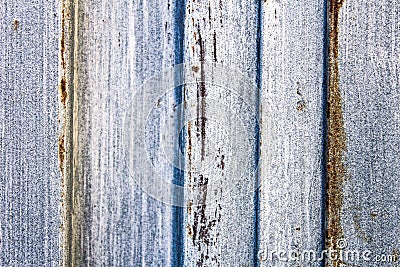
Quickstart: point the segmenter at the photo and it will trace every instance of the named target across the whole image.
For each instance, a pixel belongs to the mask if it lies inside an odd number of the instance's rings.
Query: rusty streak
[[[217,44],[216,37],[216,33],[214,30],[213,39],[213,51],[214,61],[217,62],[217,47],[216,42]]]
[[[64,133],[63,133],[59,136],[58,143],[58,149],[59,167],[62,175],[64,175],[64,170],[65,154],[66,152],[64,143],[65,143]]]
[[[65,23],[67,18],[66,17],[65,9],[63,6],[61,16],[61,28],[60,49],[60,58],[62,71],[62,75],[59,87],[60,97],[61,102],[65,110],[66,108],[66,100],[68,96],[67,90],[66,79],[66,74],[65,76],[66,70],[65,49],[65,34],[66,28],[65,30],[66,25]]]
[[[330,0],[329,13],[329,64],[328,68],[329,74],[327,110],[328,135],[327,158],[327,240],[329,240],[333,249],[337,249],[337,241],[343,237],[343,231],[341,223],[341,212],[343,201],[343,193],[342,189],[345,176],[345,170],[343,160],[344,151],[346,150],[346,139],[344,127],[343,118],[341,94],[339,86],[339,77],[338,54],[339,43],[338,39],[339,29],[339,12],[344,0]],[[334,267],[338,267],[342,262],[339,260],[331,262]]]
[[[205,53],[204,44],[201,33],[200,28],[198,28],[198,41],[200,52],[200,84],[198,84],[197,98],[198,102],[197,109],[197,125],[198,133],[200,129],[201,147],[201,160],[204,160],[205,151],[206,119],[205,111],[206,107],[206,101],[205,97],[206,97],[205,74],[204,65],[205,57]]]
[[[62,106],[66,111],[66,103],[68,95],[67,90],[66,74],[65,51],[65,27],[66,15],[64,6],[63,5],[61,16],[61,27],[60,50],[60,59],[62,72],[60,81],[59,86],[59,95]],[[59,167],[62,174],[64,175],[64,165],[66,149],[65,148],[65,136],[64,132],[66,131],[66,125],[64,121],[63,126],[63,130],[59,137],[58,142],[58,149]]]
[[[207,266],[206,262],[212,261],[218,265],[218,258],[214,256],[212,257],[209,256],[209,247],[215,245],[218,235],[213,235],[213,230],[217,223],[217,222],[221,220],[221,216],[219,213],[220,207],[214,212],[215,218],[211,218],[212,215],[208,216],[206,211],[207,207],[206,204],[208,193],[209,178],[205,175],[200,173],[193,177],[193,188],[195,201],[193,201],[194,205],[190,201],[190,211],[193,217],[193,225],[188,227],[188,232],[192,239],[193,246],[200,252],[196,262],[196,266]],[[200,79],[197,83],[197,102],[196,135],[198,142],[200,142],[201,161],[204,161],[205,157],[206,125],[207,120],[206,115],[206,100],[207,94],[206,90],[205,77],[206,73],[205,66],[205,44],[201,30],[198,28],[196,36],[197,37],[196,42],[199,48],[200,67],[191,68],[195,73],[200,72]],[[191,134],[189,131],[188,137],[190,141],[191,135]],[[188,145],[191,147],[191,140]],[[189,159],[189,164],[191,164],[191,159]],[[188,176],[192,176],[190,172]]]

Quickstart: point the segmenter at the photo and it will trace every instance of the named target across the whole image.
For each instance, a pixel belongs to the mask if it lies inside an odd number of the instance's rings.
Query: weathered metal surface
[[[334,136],[330,137],[337,162],[328,166],[331,179],[328,206],[328,230],[327,241],[336,245],[339,239],[344,250],[357,250],[360,254],[360,262],[345,258],[330,262],[332,266],[339,266],[340,262],[346,266],[395,266],[393,255],[398,255],[399,237],[397,233],[399,228],[399,208],[400,204],[399,189],[399,180],[400,166],[398,158],[400,152],[399,119],[399,79],[400,3],[396,1],[347,1],[332,1],[330,11],[330,73],[331,111],[329,117],[329,125]],[[362,258],[365,251],[370,251],[366,258]]]
[[[185,85],[183,89],[185,138],[185,205],[184,220],[185,234],[184,239],[185,249],[184,266],[255,266],[256,234],[254,197],[258,156],[257,152],[258,130],[257,118],[258,108],[257,68],[258,48],[258,1],[246,1],[187,1],[186,6],[184,60],[187,64]]]
[[[99,266],[396,266],[394,255],[398,257],[399,198],[399,73],[400,3],[393,1],[317,0],[296,2],[283,0],[251,1],[199,1],[195,0],[105,1],[68,0],[44,3],[40,2],[25,3],[13,0],[1,4],[0,147],[0,266]],[[323,249],[344,250],[342,256],[323,255]]]
[[[14,0],[1,2],[0,9],[1,18],[0,23],[0,133],[0,266],[58,266],[60,257],[59,243],[61,220],[60,206],[61,192],[61,177],[58,160],[58,149],[57,142],[59,133],[58,118],[59,103],[57,87],[58,83],[59,35],[59,3],[55,1],[36,1],[30,2]]]
[[[257,160],[257,134],[258,90],[257,86],[258,12],[257,1],[187,1],[186,6],[185,35],[185,50],[184,56],[188,76],[183,90],[186,134],[185,157],[185,185],[186,189],[184,221],[185,231],[185,255],[184,266],[253,266],[256,246],[254,190],[256,180]],[[190,78],[196,82],[190,83]]]
[[[323,151],[324,119],[324,50],[324,1],[265,1],[262,6],[262,84],[260,97],[261,109],[260,117],[261,125],[260,156],[260,216],[259,258],[262,266],[298,266],[319,266],[314,262],[299,262],[289,255],[291,251],[301,253],[305,250],[321,251],[324,244],[323,202],[324,172]],[[286,252],[280,256],[271,254],[274,250]]]
[[[175,40],[173,9],[175,3],[171,1],[148,1],[142,2],[120,1],[75,1],[70,9],[66,3],[68,18],[74,24],[67,36],[73,39],[68,42],[73,45],[66,49],[74,49],[74,56],[67,59],[73,67],[73,73],[66,82],[71,86],[70,100],[73,104],[69,112],[72,117],[72,152],[73,158],[71,162],[70,182],[67,186],[72,198],[66,204],[72,218],[66,238],[71,241],[65,245],[69,255],[65,256],[64,265],[119,266],[172,266],[173,258],[172,208],[154,199],[140,188],[135,180],[136,176],[156,182],[157,172],[161,172],[163,179],[173,179],[173,169],[169,166],[158,166],[157,170],[145,168],[144,162],[148,160],[149,155],[134,155],[128,159],[123,151],[132,151],[128,143],[124,143],[123,121],[128,111],[132,111],[134,115],[144,113],[143,104],[152,101],[145,96],[150,92],[140,91],[145,80],[150,78],[166,67],[172,66],[175,62]],[[143,124],[137,124],[129,131],[132,135],[143,134]],[[162,139],[152,138],[153,151],[158,153]],[[131,105],[133,97],[142,97],[141,105]],[[153,121],[151,126],[156,129],[161,127],[162,121]],[[166,108],[162,116],[170,117]]]

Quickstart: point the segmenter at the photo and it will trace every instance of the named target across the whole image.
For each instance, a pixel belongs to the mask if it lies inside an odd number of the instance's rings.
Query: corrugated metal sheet
[[[393,1],[318,0],[293,2],[282,0],[251,1],[247,0],[217,1],[179,0],[109,1],[65,0],[61,2],[24,2],[14,0],[2,2],[0,117],[1,140],[0,211],[0,266],[224,266],[397,266],[399,218],[399,69],[400,3]]]

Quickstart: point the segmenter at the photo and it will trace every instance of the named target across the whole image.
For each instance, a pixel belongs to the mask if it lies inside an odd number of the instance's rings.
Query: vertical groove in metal
[[[327,159],[328,135],[327,107],[329,84],[329,18],[329,14],[328,10],[329,6],[329,0],[324,0],[324,29],[323,36],[324,34],[323,49],[323,64],[322,105],[323,109],[322,120],[322,159],[321,194],[322,194],[321,203],[321,246],[324,250],[326,247],[326,238],[327,226],[326,222],[327,196]],[[326,265],[326,260],[325,258],[320,262],[320,266],[322,267]]]
[[[172,207],[172,245],[171,266],[175,267],[180,267],[184,265],[184,231],[183,218],[184,214],[183,205]],[[178,65],[183,63],[184,51],[184,38],[185,4],[185,0],[174,0],[174,11],[173,15],[174,19],[174,50],[175,58],[174,65]],[[184,142],[185,138],[180,136],[181,131],[183,135],[182,127],[184,127],[184,111],[182,103],[183,99],[183,86],[180,85],[174,88],[176,105],[180,109],[179,116],[176,123],[178,136],[174,137],[177,139],[178,147],[175,147],[175,160],[184,163],[184,151],[182,154],[180,149],[185,147]],[[184,171],[174,165],[173,184],[183,187],[184,185]],[[183,191],[179,192],[174,192],[174,197],[180,198]],[[176,76],[182,75],[179,73],[175,73]],[[184,166],[184,164],[178,164],[178,166]]]
[[[258,257],[260,238],[259,240],[260,228],[260,219],[259,221],[260,203],[259,193],[260,181],[259,163],[260,155],[260,110],[260,98],[262,86],[262,21],[262,4],[263,0],[258,0],[257,29],[257,59],[256,80],[257,92],[256,103],[257,107],[256,112],[256,117],[257,123],[255,132],[256,134],[256,145],[255,153],[256,167],[254,199],[254,241],[253,262],[253,266],[258,267],[259,265],[259,261]]]

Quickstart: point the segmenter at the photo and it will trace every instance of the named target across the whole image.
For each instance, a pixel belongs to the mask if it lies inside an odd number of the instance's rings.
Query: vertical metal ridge
[[[59,139],[59,153],[60,167],[62,174],[62,204],[61,249],[62,257],[61,266],[70,266],[79,265],[76,259],[75,236],[76,227],[74,219],[75,210],[74,201],[75,190],[74,177],[74,111],[75,66],[76,36],[77,25],[76,6],[75,0],[63,0],[61,6],[61,28],[60,51],[60,81],[59,90],[61,106],[62,110],[60,115],[62,122],[62,128]]]

